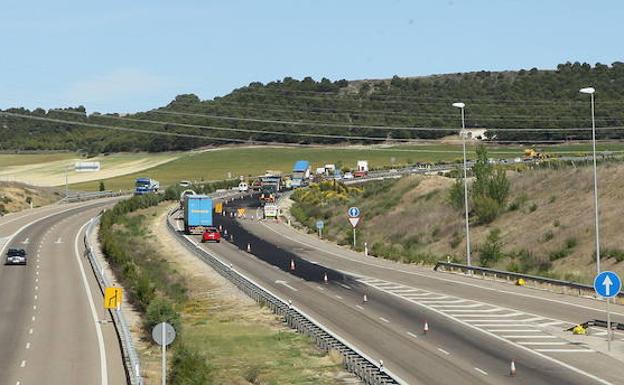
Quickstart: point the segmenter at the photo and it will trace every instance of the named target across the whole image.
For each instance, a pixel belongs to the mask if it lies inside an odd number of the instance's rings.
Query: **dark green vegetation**
[[[0,115],[0,149],[54,149],[81,150],[91,153],[143,150],[152,151],[186,150],[202,146],[239,142],[278,142],[299,143],[378,142],[375,140],[343,137],[374,137],[381,140],[436,139],[453,133],[440,128],[456,128],[460,125],[458,111],[449,105],[459,100],[466,103],[467,127],[495,129],[498,140],[544,141],[549,140],[589,139],[588,131],[504,131],[508,129],[589,127],[589,103],[587,95],[579,95],[578,89],[592,84],[597,90],[597,127],[623,126],[624,119],[624,63],[616,62],[610,66],[575,63],[560,64],[554,72],[534,69],[515,72],[480,72],[412,78],[394,77],[390,80],[362,81],[331,81],[325,78],[318,82],[308,77],[300,81],[290,78],[264,84],[256,82],[213,100],[201,101],[196,95],[179,95],[167,107],[126,116],[92,114],[87,117],[82,107],[53,111],[12,108],[4,111],[15,115]],[[125,131],[112,131],[97,125],[116,128],[163,132],[167,136]],[[599,138],[622,138],[619,130],[600,130]],[[425,130],[400,129],[389,130],[363,126],[421,127]],[[17,115],[26,115],[39,120],[26,119]],[[286,125],[277,121],[290,121]]]

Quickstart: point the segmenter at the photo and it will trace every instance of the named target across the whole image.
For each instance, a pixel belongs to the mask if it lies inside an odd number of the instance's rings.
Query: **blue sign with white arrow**
[[[359,208],[357,207],[350,207],[348,210],[348,216],[351,218],[359,218],[361,213]]]
[[[617,296],[621,289],[622,281],[616,273],[609,271],[604,271],[597,275],[594,280],[594,288],[597,294],[602,297],[607,298],[611,298]]]

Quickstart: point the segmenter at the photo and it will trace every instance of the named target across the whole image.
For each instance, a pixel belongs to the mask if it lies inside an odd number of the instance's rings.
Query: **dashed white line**
[[[363,307],[359,305],[355,305],[358,309],[363,310],[365,309]]]
[[[37,305],[33,305],[33,310],[36,310],[37,309]]]
[[[474,369],[478,372],[482,374],[487,376],[488,374],[487,372],[479,368],[475,367]]]
[[[22,368],[26,366],[26,360],[22,360],[22,363],[21,361],[20,367],[22,367]]]
[[[335,297],[340,300],[341,300],[343,299],[344,298],[339,295],[336,295]]]
[[[386,323],[390,323],[391,322],[387,319],[383,317],[379,317],[380,320]]]
[[[38,299],[38,295],[35,294],[34,297],[35,301],[36,300]]]
[[[31,327],[29,330],[29,334],[31,334],[32,335],[34,331]]]
[[[30,349],[31,344],[29,343],[31,342],[27,342],[25,348],[26,349]]]
[[[35,316],[32,316],[32,321],[35,321],[36,317],[35,319]]]
[[[345,284],[341,283],[339,283],[339,285],[348,290],[351,290],[351,287]]]
[[[439,347],[437,349],[441,352],[446,355],[450,355],[451,354],[447,351]]]
[[[414,338],[418,338],[418,337],[417,335],[413,333],[408,331],[407,334],[408,335]]]

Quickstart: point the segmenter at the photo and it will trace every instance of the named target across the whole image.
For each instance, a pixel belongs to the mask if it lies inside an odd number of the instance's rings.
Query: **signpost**
[[[357,207],[350,207],[347,212],[348,218],[353,228],[353,246],[355,249],[356,245],[356,227],[359,222],[360,218],[361,210]]]
[[[177,334],[171,324],[165,322],[161,322],[155,326],[152,330],[152,337],[155,342],[163,348],[161,348],[162,382],[161,380],[162,385],[166,385],[166,380],[167,376],[166,371],[166,346],[170,345],[174,340]]]
[[[318,220],[316,223],[316,227],[318,231],[318,234],[319,238],[322,238],[322,231],[324,227],[324,223],[323,220]]]
[[[616,273],[609,271],[604,271],[595,276],[594,283],[594,288],[597,294],[606,299],[607,327],[607,333],[608,351],[611,351],[611,344],[612,334],[609,307],[610,298],[616,297],[621,290],[622,282],[620,278]]]
[[[119,309],[122,303],[122,296],[123,290],[119,287],[105,287],[104,306],[105,309]]]

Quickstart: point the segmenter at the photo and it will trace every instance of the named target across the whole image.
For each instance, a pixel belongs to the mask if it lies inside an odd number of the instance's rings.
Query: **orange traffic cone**
[[[328,282],[328,276],[326,272],[324,274],[324,283],[327,284]]]
[[[429,326],[427,321],[425,321],[423,329],[424,334],[427,334],[429,330]]]
[[[295,263],[294,259],[291,259],[290,264],[290,270],[293,271],[295,270]]]
[[[510,376],[515,376],[516,374],[516,368],[514,360],[512,359],[510,366]]]
[[[251,247],[249,242],[247,245],[247,252],[250,253],[251,251]]]

